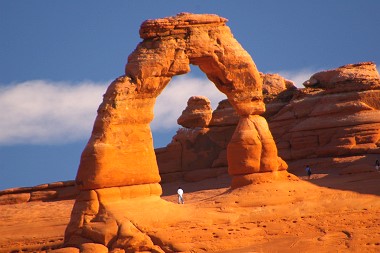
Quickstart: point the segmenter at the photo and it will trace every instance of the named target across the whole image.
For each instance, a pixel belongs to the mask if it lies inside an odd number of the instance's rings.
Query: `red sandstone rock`
[[[9,194],[1,195],[0,198],[0,205],[14,204],[27,202],[29,201],[31,197],[30,193],[20,193],[16,194]]]
[[[182,115],[178,118],[177,123],[182,126],[188,128],[207,127],[211,119],[212,115],[212,109],[210,104],[210,100],[206,97],[202,96],[191,96],[188,101],[186,109],[182,113]]]
[[[262,99],[262,81],[254,63],[249,55],[233,37],[229,29],[225,24],[226,20],[215,15],[202,15],[183,13],[177,16],[162,19],[145,21],[141,27],[140,34],[143,40],[129,57],[125,70],[126,75],[115,80],[109,87],[99,108],[92,135],[82,155],[76,181],[80,189],[95,189],[107,187],[155,183],[160,181],[149,124],[153,118],[153,108],[156,98],[169,82],[172,76],[186,73],[190,70],[189,63],[197,65],[217,87],[221,91],[226,94],[230,102],[239,114],[244,116],[263,113],[265,109]]]
[[[99,107],[92,134],[82,154],[75,183],[81,191],[74,206],[70,221],[65,234],[65,242],[67,246],[82,245],[87,239],[111,248],[123,248],[128,251],[131,241],[129,233],[124,237],[119,232],[126,219],[112,212],[112,207],[125,198],[130,199],[134,197],[153,199],[161,194],[160,178],[153,148],[152,136],[149,125],[153,118],[153,109],[156,98],[170,81],[173,76],[190,72],[189,64],[197,65],[227,98],[241,119],[251,119],[260,136],[256,139],[262,147],[258,152],[245,153],[244,161],[241,165],[246,173],[274,171],[279,170],[277,151],[264,118],[253,115],[265,113],[262,92],[262,80],[256,67],[250,56],[234,38],[229,28],[225,25],[226,19],[213,15],[202,15],[182,13],[174,17],[146,21],[141,25],[140,36],[144,39],[131,54],[125,67],[125,75],[115,80],[108,88],[102,103]],[[191,171],[195,169],[210,168],[219,157],[219,153],[226,148],[228,137],[213,134],[208,128],[180,130],[172,142],[178,142],[182,145],[172,145],[176,148],[181,147],[181,167],[178,172]],[[197,105],[201,104],[202,116],[189,119],[186,110],[180,122],[189,127],[204,127],[208,125],[211,114],[207,101],[197,98],[193,98]],[[236,165],[241,157],[235,151],[244,149],[245,135],[239,135],[243,137],[226,151],[230,163]],[[142,244],[132,250],[150,250],[162,252],[160,248],[143,240]],[[247,162],[259,160],[259,169],[254,171],[246,169]],[[193,145],[183,145],[182,137],[192,137]],[[240,169],[234,166],[228,170],[235,176]],[[189,146],[199,152],[186,152]],[[193,109],[189,102],[189,111],[195,112],[197,108]],[[167,171],[178,173],[173,167]],[[114,241],[118,242],[116,246],[109,245]],[[211,140],[214,145],[207,145]],[[134,236],[138,232],[131,232]],[[177,161],[170,165],[176,165]]]
[[[263,92],[265,103],[269,102],[279,95],[282,92],[289,90],[295,90],[297,89],[293,82],[284,78],[281,76],[277,74],[273,74],[267,73],[268,74],[260,73],[261,77],[263,81]]]
[[[362,63],[358,64],[351,64],[332,70],[319,72],[312,76],[306,85],[323,89],[303,89],[287,104],[283,103],[281,109],[271,115],[267,119],[278,148],[279,154],[288,162],[294,164],[293,169],[297,165],[296,161],[302,159],[304,164],[319,164],[318,160],[335,157],[335,160],[331,160],[323,165],[327,167],[337,167],[338,159],[345,157],[352,157],[360,155],[371,156],[371,154],[380,154],[380,84],[379,75],[373,63]],[[362,166],[362,170],[367,171],[366,166]]]
[[[113,243],[112,248],[120,248],[125,250],[125,252],[148,252],[165,253],[160,248],[154,245],[150,237],[142,232],[133,224],[129,221],[124,221],[121,225],[119,231],[118,240]]]
[[[105,246],[101,244],[93,243],[85,243],[81,245],[80,250],[81,253],[108,253],[108,248]]]
[[[278,114],[269,119],[271,129],[275,139],[277,140],[280,155],[288,161],[307,158],[342,156],[347,156],[373,152],[380,152],[379,148],[380,132],[380,106],[378,105],[380,98],[380,90],[372,90],[374,91],[353,92],[330,95],[321,95],[293,101],[282,109]]]
[[[26,202],[33,201],[47,201],[69,199],[73,199],[79,194],[79,190],[74,186],[74,182],[72,179],[71,181],[59,182],[55,182],[47,184],[43,184],[31,187],[23,187],[6,189],[0,191],[0,205],[5,204],[13,204]]]
[[[233,136],[230,141],[227,148],[227,156],[229,167],[229,174],[236,175],[243,175],[261,172],[268,172],[287,169],[287,167],[281,167],[282,161],[278,159],[276,146],[266,121],[263,117],[257,115],[253,115],[246,118],[241,118]]]
[[[46,190],[44,191],[35,191],[31,193],[31,196],[30,201],[47,200],[51,200],[56,198],[57,196],[57,192],[53,190]]]
[[[370,80],[357,80],[353,83],[347,80],[346,85],[351,85],[350,89],[337,89],[331,84],[324,84],[329,90],[313,88],[296,89],[291,85],[284,85],[285,79],[273,75],[261,74],[267,78],[275,77],[266,81],[266,85],[272,85],[266,89],[278,94],[276,95],[268,94],[264,95],[267,102],[267,110],[264,115],[267,119],[280,156],[291,164],[290,171],[299,171],[300,165],[302,174],[305,164],[314,164],[320,169],[334,167],[338,171],[346,173],[354,171],[367,171],[373,169],[373,162],[377,159],[376,154],[380,154],[380,116],[379,112],[380,106],[380,90],[376,84],[377,72],[373,72]],[[213,113],[213,117],[209,125],[209,130],[206,135],[223,126],[231,131],[236,128],[239,117],[228,101],[228,99],[220,102],[218,107]],[[220,167],[227,166],[226,152],[223,148],[211,167]],[[350,163],[341,163],[342,158],[363,156],[367,162],[354,160]],[[189,143],[193,146],[200,145],[195,142],[195,137],[183,136],[180,143]],[[159,162],[164,153],[164,148],[157,157],[162,175],[166,177],[164,164]],[[368,89],[368,86],[362,85],[372,82],[374,88]],[[215,145],[211,142],[202,144],[203,147]],[[176,154],[181,157],[182,149],[177,149]],[[187,166],[184,160],[181,166],[178,162],[176,167]],[[198,153],[197,149],[191,149],[187,147],[188,151]],[[232,135],[225,135],[227,144]],[[365,76],[365,73],[357,73],[353,76]],[[362,66],[362,64],[351,64],[345,66]],[[278,164],[283,164],[282,159],[278,159]],[[286,164],[278,166],[286,169]],[[245,152],[236,152],[242,156]],[[281,87],[276,90],[270,87]],[[190,156],[197,157],[197,153]]]
[[[67,248],[62,248],[49,251],[49,252],[56,253],[80,253],[80,250],[78,248],[72,247],[65,247]]]
[[[239,121],[239,116],[234,109],[227,99],[220,101],[217,108],[212,113],[212,117],[211,121],[209,125],[210,127],[221,126],[236,126]]]
[[[165,148],[156,149],[156,154],[161,176],[164,182],[181,178],[192,181],[208,177],[210,168],[228,167],[226,147],[234,132],[239,121],[239,116],[227,99],[220,101],[215,111],[212,112],[212,118],[208,129],[187,131],[183,130],[178,131],[172,142]],[[278,110],[284,106],[283,99],[290,99],[293,93],[297,90],[293,83],[276,74],[261,74],[262,78],[266,80],[263,90],[266,101],[275,101],[280,105],[276,108],[272,106],[266,115],[275,114]],[[278,162],[280,170],[287,167],[285,162],[281,159],[273,159]],[[189,169],[197,171],[197,176],[191,176],[187,173],[178,173]],[[206,149],[210,151],[211,147],[215,147],[215,151],[206,155],[202,155]],[[204,170],[204,175],[200,175],[202,170]],[[282,97],[279,102],[277,97]],[[269,91],[275,94],[268,94]],[[219,155],[214,153],[219,151]]]
[[[228,168],[226,167],[219,167],[217,168],[204,169],[189,171],[190,172],[185,172],[183,176],[183,179],[188,182],[195,182],[203,180],[210,178],[215,178],[223,174],[225,174],[228,172]]]
[[[174,140],[165,147],[156,149],[155,152],[156,152],[157,162],[160,169],[161,177],[165,174],[181,171],[182,161],[182,145],[180,141],[178,141]],[[165,181],[163,177],[162,179],[164,181]]]
[[[77,195],[78,197],[79,191],[76,186],[69,186],[65,187],[62,187],[57,189],[57,199],[61,199],[59,200],[66,199],[75,199]]]
[[[342,91],[365,90],[372,89],[380,86],[380,78],[376,66],[373,62],[361,62],[363,63],[351,64],[345,65],[335,69],[319,72],[315,74],[308,80],[304,82],[305,87],[310,87]]]
[[[89,239],[94,242],[103,245],[107,245],[112,241],[116,239],[118,235],[118,225],[114,219],[112,219],[106,218],[108,219],[97,221],[85,223],[82,230],[82,236]]]
[[[214,127],[198,129],[190,129],[182,128],[178,130],[171,143],[167,145],[167,147],[156,149],[157,160],[163,182],[168,182],[180,179],[183,179],[184,173],[196,170],[200,172],[204,170],[217,167],[227,167],[226,150],[228,142],[235,130],[236,126],[224,126],[222,127]],[[191,180],[204,178],[202,175],[198,177],[192,177]],[[188,175],[186,178],[189,179]]]

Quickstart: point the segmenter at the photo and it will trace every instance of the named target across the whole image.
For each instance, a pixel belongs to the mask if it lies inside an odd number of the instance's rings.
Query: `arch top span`
[[[197,65],[215,85],[219,90],[225,94],[241,118],[237,129],[227,151],[230,175],[238,175],[274,171],[284,168],[283,163],[277,156],[277,150],[266,122],[260,115],[266,110],[262,98],[262,81],[256,66],[251,57],[235,39],[226,23],[227,19],[211,14],[199,14],[181,13],[176,16],[142,22],[140,30],[141,41],[129,56],[125,69],[125,75],[117,79],[108,87],[98,111],[91,137],[82,154],[76,180],[81,190],[133,185],[158,184],[160,178],[153,146],[152,136],[149,125],[153,118],[153,109],[156,98],[170,81],[173,76],[188,73],[192,64]]]
[[[133,80],[140,80],[140,85],[151,85],[150,79],[157,79],[157,96],[168,82],[159,82],[164,79],[189,72],[190,70],[189,64],[197,65],[216,86],[220,91],[224,93],[240,115],[245,116],[256,114],[261,114],[266,110],[262,100],[262,81],[256,66],[251,57],[242,47],[234,37],[226,23],[228,20],[213,14],[201,14],[181,13],[176,16],[146,21],[142,23],[140,30],[140,36],[143,40],[129,58],[126,67],[126,75],[132,77]]]

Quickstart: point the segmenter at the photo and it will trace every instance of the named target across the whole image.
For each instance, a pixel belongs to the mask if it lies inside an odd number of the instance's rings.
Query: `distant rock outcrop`
[[[15,204],[34,201],[53,201],[69,199],[75,199],[79,193],[79,191],[75,185],[75,181],[71,181],[57,182],[47,184],[43,184],[32,187],[28,187],[12,188],[0,191],[0,205]]]
[[[278,111],[267,117],[272,132],[276,141],[281,157],[285,159],[293,170],[298,171],[306,164],[315,164],[316,168],[321,170],[335,168],[338,173],[351,173],[373,169],[374,162],[380,153],[380,78],[374,63],[367,62],[356,64],[350,64],[331,70],[324,71],[314,74],[305,84],[308,88],[299,90],[289,102],[277,102],[276,107]]]
[[[352,64],[348,64],[335,69],[323,71],[312,75],[310,79],[304,82],[304,86],[308,88],[320,88],[326,90],[337,92],[358,91],[376,89],[378,89],[379,83],[379,74],[376,68],[376,65],[372,62],[361,62],[363,63]]]
[[[279,154],[289,165],[289,170],[299,174],[304,173],[304,166],[308,164],[312,165],[316,172],[323,172],[332,168],[338,173],[350,173],[373,170],[375,160],[379,159],[380,149],[380,86],[379,75],[373,62],[346,65],[333,70],[322,71],[313,75],[305,84],[307,88],[297,89],[292,82],[287,80],[276,74],[261,74],[263,81],[263,92],[266,109],[264,116],[267,120],[271,131],[276,142]],[[227,100],[222,100],[213,114],[208,128],[188,129],[184,128],[180,129],[166,148],[156,149],[158,163],[163,181],[169,181],[180,178],[187,180],[190,169],[196,170],[200,180],[204,174],[212,177],[224,171],[220,168],[227,167],[226,146],[232,139],[232,135],[239,122],[239,116]],[[205,150],[212,151],[212,155],[208,155],[208,162],[195,168],[193,164]],[[246,133],[248,142],[251,136],[257,136],[256,132],[244,131],[245,125],[254,123],[246,121],[241,127],[240,135]],[[178,160],[175,164],[168,165],[169,159],[164,159],[169,153]],[[186,159],[182,159],[185,153]],[[174,149],[175,145],[180,148]]]
[[[292,81],[288,80],[281,76],[277,74],[264,73],[260,73],[261,77],[263,81],[263,91],[264,101],[266,104],[270,102],[280,94],[284,92],[285,91],[292,91],[297,90],[297,88]]]
[[[212,117],[208,126],[200,127],[195,126],[180,128],[169,144],[165,147],[156,149],[156,155],[161,177],[163,182],[168,182],[183,179],[189,181],[196,181],[220,175],[228,172],[227,151],[227,146],[231,141],[243,143],[249,143],[245,145],[238,144],[241,148],[237,147],[236,151],[232,151],[233,154],[243,155],[253,154],[263,148],[255,146],[269,139],[273,137],[264,135],[270,131],[267,129],[263,132],[259,132],[257,129],[268,128],[266,122],[262,121],[262,117],[251,116],[241,122],[239,130],[235,131],[239,122],[240,117],[227,99],[219,102],[218,106],[212,113]],[[267,74],[259,73],[263,81],[263,89],[264,101],[271,101],[282,97],[287,98],[292,95],[297,89],[292,82],[276,74]],[[260,161],[265,161],[265,158],[252,160],[245,158],[246,166],[242,174],[248,174],[257,171],[259,167],[265,171],[265,165],[260,165]],[[286,164],[281,158],[276,161],[277,166],[283,170],[287,168]],[[238,160],[236,166],[238,172],[241,167],[239,163],[245,159]],[[278,152],[269,147],[264,152]],[[273,109],[268,109],[264,114],[273,113]],[[245,173],[247,168],[250,173]],[[256,138],[261,139],[260,143]],[[234,132],[238,133],[234,137]],[[268,171],[272,170],[269,166]],[[260,127],[252,127],[257,125]]]
[[[178,118],[177,123],[182,126],[188,128],[203,127],[207,127],[211,119],[212,115],[212,110],[211,106],[210,101],[207,97],[201,96],[194,96],[189,98],[186,109],[182,113],[182,115]]]

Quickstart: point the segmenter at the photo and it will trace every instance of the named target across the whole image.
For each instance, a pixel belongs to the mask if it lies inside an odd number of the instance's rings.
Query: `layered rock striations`
[[[283,107],[276,113],[267,117],[271,130],[274,136],[281,156],[288,162],[299,168],[307,163],[314,163],[319,169],[342,168],[341,173],[351,173],[356,171],[372,169],[375,159],[380,153],[380,79],[375,64],[370,62],[346,65],[336,69],[324,71],[314,74],[304,85],[308,88],[300,90],[288,103],[283,103]]]
[[[217,176],[228,171],[227,155],[226,148],[235,130],[239,117],[227,100],[223,102],[219,103],[217,110],[213,111],[210,123],[206,126],[193,125],[189,127],[180,128],[169,144],[165,147],[156,149],[156,155],[158,164],[163,183],[183,179],[190,181],[198,181],[203,179]],[[229,110],[233,115],[229,120],[221,117],[230,117],[225,113],[219,114],[220,118],[215,121],[217,117],[214,115],[222,110],[227,105]]]
[[[379,75],[376,66],[373,62],[362,62],[355,64],[348,64],[335,69],[323,71],[316,73],[310,77],[310,79],[304,82],[304,86],[308,88],[318,88],[330,91],[341,92],[355,91],[377,89],[379,84]]]
[[[298,90],[291,81],[287,80],[276,74],[261,74],[263,81],[263,93],[266,104],[266,111],[263,115],[267,120],[277,146],[279,154],[289,165],[289,170],[293,172],[303,174],[305,164],[311,164],[315,172],[342,173],[350,173],[373,170],[375,160],[379,159],[380,149],[380,89],[379,76],[375,64],[370,62],[350,64],[335,69],[319,72],[313,75],[305,84],[306,88]],[[254,124],[254,120],[241,123],[236,112],[226,99],[220,102],[218,108],[214,111],[208,128],[192,129],[191,133],[203,133],[203,139],[207,139],[208,135],[213,132],[211,140],[223,139],[225,144],[231,141],[232,135],[227,133],[233,133],[236,127],[242,129],[238,133],[247,135],[246,141],[256,143],[250,136],[257,136],[256,132],[245,131],[246,124]],[[204,174],[200,169],[197,173],[199,180],[206,176],[218,175],[216,168],[227,166],[225,145],[219,145],[214,141],[196,143],[194,138],[187,139],[182,133],[191,130],[180,129],[167,148],[171,147],[177,143],[187,143],[186,151],[177,151],[178,158],[185,152],[187,157],[197,157],[201,148],[219,147],[220,152],[208,157],[211,161],[202,167]],[[164,148],[156,152],[161,174],[164,180],[171,180],[170,174],[166,174],[166,165],[161,158],[165,155]],[[189,172],[180,173],[190,162],[182,159],[176,166],[177,170],[177,178],[184,175],[184,180]]]
[[[272,143],[273,139],[269,131],[267,122],[261,117],[257,115],[248,117],[241,120],[238,114],[229,101],[227,99],[219,102],[218,107],[212,112],[212,116],[209,124],[203,127],[199,126],[191,126],[180,128],[169,144],[165,147],[156,149],[157,160],[163,183],[183,179],[187,181],[197,181],[227,173],[230,164],[227,160],[227,145],[235,146],[231,152],[232,156],[244,157],[236,160],[237,162],[231,168],[236,168],[236,175],[243,174],[247,174],[272,170],[270,162],[265,160],[267,157],[276,156],[273,164],[277,164],[277,170],[285,170],[287,167],[286,163],[277,155],[277,150],[267,146],[266,142]],[[266,74],[260,73],[263,83],[263,94],[264,101],[271,101],[278,97],[287,97],[292,96],[297,89],[292,82],[276,74]],[[264,115],[271,113],[272,109],[267,110]],[[267,156],[261,157],[262,149]],[[260,157],[252,160],[248,157]],[[238,125],[239,129],[235,131]]]
[[[128,252],[146,251],[163,252],[148,237],[134,231],[142,231],[132,223],[123,212],[119,214],[117,207],[121,207],[132,199],[148,198],[152,203],[158,201],[162,191],[159,184],[160,178],[149,124],[153,118],[153,110],[156,98],[168,84],[173,76],[190,72],[189,64],[197,65],[215,85],[219,90],[225,94],[237,113],[242,128],[237,129],[238,133],[233,134],[234,142],[222,141],[222,147],[227,150],[228,170],[233,177],[243,178],[257,172],[270,172],[285,169],[277,154],[277,150],[265,119],[260,116],[265,110],[262,93],[262,80],[251,57],[234,38],[230,30],[225,24],[227,20],[215,15],[202,15],[182,13],[174,17],[145,21],[140,27],[140,36],[143,40],[129,56],[125,69],[125,75],[118,78],[109,86],[100,105],[91,136],[82,154],[75,182],[81,191],[75,203],[65,237],[65,245],[75,247],[90,242],[104,245],[111,249],[119,249]],[[180,121],[184,126],[205,128],[211,119],[205,112],[190,119],[186,109]],[[221,147],[214,150],[205,149],[196,157],[188,157],[189,162],[197,157],[193,167],[189,165],[189,170],[202,163],[208,163],[209,157],[220,153]],[[190,104],[207,108],[207,104],[202,99],[194,98]],[[203,139],[189,131],[184,134],[197,139]],[[250,131],[257,132],[256,136],[246,140]],[[186,155],[181,152],[181,166]],[[249,148],[252,152],[235,152]],[[175,168],[178,159],[171,162]],[[236,181],[233,186],[242,185]],[[190,108],[191,113],[196,111]]]
[[[70,199],[75,199],[79,192],[75,186],[75,182],[73,181],[63,181],[46,184],[43,184],[31,187],[25,187],[5,189],[0,191],[0,205],[16,204],[35,201],[56,201]]]

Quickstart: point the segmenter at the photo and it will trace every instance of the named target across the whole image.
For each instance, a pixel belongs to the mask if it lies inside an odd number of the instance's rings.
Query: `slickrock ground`
[[[152,238],[152,242],[159,245],[168,252],[320,252],[380,252],[380,174],[374,171],[349,175],[315,174],[310,181],[302,176],[298,177],[279,171],[277,180],[273,182],[264,178],[258,179],[254,185],[233,190],[229,190],[230,179],[228,175],[193,183],[181,183],[181,187],[185,190],[185,205],[176,204],[177,198],[175,193],[179,182],[163,184],[164,193],[161,201],[158,197],[149,197],[116,203],[110,207],[115,215],[128,219],[143,232]],[[0,252],[29,252],[60,247],[74,201],[65,200],[52,202],[33,202],[0,206]]]

